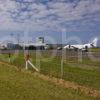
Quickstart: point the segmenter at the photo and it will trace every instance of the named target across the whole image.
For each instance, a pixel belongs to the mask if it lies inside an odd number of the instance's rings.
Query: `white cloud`
[[[68,2],[71,0],[53,0],[53,2],[49,2],[46,4],[40,3],[44,0],[24,0],[22,1],[27,2],[29,3],[24,3],[20,0],[0,0],[0,24],[2,24],[2,27],[1,25],[0,30],[21,30],[25,29],[25,27],[29,26],[30,28],[30,30],[38,30],[55,29],[60,29],[64,27],[64,24],[68,23],[69,27],[68,26],[69,30],[71,30],[73,26],[74,31],[78,25],[74,25],[70,24],[70,22],[83,20],[83,23],[81,23],[80,22],[80,27],[82,24],[82,27],[84,22],[85,25],[88,22],[83,19],[90,18],[92,19],[86,19],[89,20],[100,21],[100,14],[97,13],[100,12],[100,0],[81,0],[79,3],[78,0],[74,0],[74,2]],[[95,24],[89,21],[91,25],[92,24],[95,25]],[[40,1],[42,1],[38,3],[35,2]],[[50,0],[46,0],[44,1],[49,1]],[[68,1],[66,4],[65,1]],[[95,15],[92,14],[96,13],[95,14]],[[20,1],[19,3],[18,1]],[[62,24],[63,22],[63,26]],[[66,28],[66,25],[65,26]]]

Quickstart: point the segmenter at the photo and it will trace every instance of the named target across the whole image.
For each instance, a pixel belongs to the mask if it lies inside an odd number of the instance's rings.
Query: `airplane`
[[[95,38],[91,43],[81,45],[77,44],[75,45],[67,45],[62,48],[67,49],[74,49],[75,51],[80,50],[84,51],[88,51],[89,48],[92,48],[97,46],[97,44],[98,38]]]
[[[0,43],[0,50],[2,50],[7,49],[7,45],[4,43]]]
[[[35,43],[29,42],[31,43],[26,43],[22,42],[24,43],[19,43],[20,46],[24,48],[23,49],[31,47],[34,47],[36,49],[44,49],[48,46],[44,43]]]
[[[44,43],[19,43],[20,46],[24,46],[27,47],[32,46],[37,47],[42,46],[46,46],[46,44]]]

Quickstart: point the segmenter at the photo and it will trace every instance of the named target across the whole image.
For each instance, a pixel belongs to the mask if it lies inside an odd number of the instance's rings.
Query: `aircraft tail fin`
[[[97,46],[97,44],[98,38],[96,38],[92,41],[91,45],[95,47]]]

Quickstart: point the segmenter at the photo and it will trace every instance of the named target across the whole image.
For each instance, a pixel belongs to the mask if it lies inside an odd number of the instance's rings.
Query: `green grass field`
[[[90,50],[93,52],[100,52],[100,48],[94,48]]]
[[[60,57],[56,57],[50,60],[49,58],[50,54],[45,53],[43,58],[39,58],[40,60],[40,73],[44,73],[43,74],[59,78],[62,78],[69,81],[74,82],[81,85],[89,87],[95,89],[100,90],[100,61],[94,62],[88,59],[89,58],[84,58],[82,62],[80,62],[76,61],[76,58],[72,59],[73,58],[68,58],[68,59],[64,61],[63,66],[63,74],[62,76],[61,69],[61,59]],[[17,57],[12,63],[14,65],[18,66],[19,68],[21,67],[25,67],[25,63],[24,59],[23,54],[19,54],[21,55]],[[38,68],[38,64],[36,64],[36,57],[35,53],[32,53],[31,60],[34,65]],[[35,70],[33,69],[32,69],[29,65],[29,69],[33,71]],[[49,59],[46,59],[47,58]]]
[[[89,97],[89,96],[82,93],[78,91],[76,91],[72,89],[66,89],[62,87],[58,86],[47,81],[45,81],[37,77],[30,73],[27,73],[27,71],[23,71],[23,72],[18,71],[13,67],[11,67],[0,64],[0,100],[45,100],[43,99],[48,100],[98,100],[98,98]]]
[[[30,52],[31,56],[31,59],[30,59],[33,64],[38,68],[39,68],[38,64],[40,63],[40,73],[45,74],[43,75],[47,75],[51,77],[56,77],[60,79],[61,78],[67,81],[73,82],[82,86],[84,86],[94,90],[100,90],[100,61],[92,61],[88,58],[87,57],[83,57],[82,63],[81,61],[80,63],[77,59],[77,57],[71,57],[67,56],[67,58],[63,60],[63,67],[61,67],[61,56],[56,56],[52,59],[48,58],[50,57],[50,52],[46,52],[46,51],[42,53],[42,56],[44,57],[38,57],[37,60],[37,65],[36,62],[36,56],[35,52],[31,51],[33,52]],[[24,68],[25,68],[25,62],[23,54],[24,55],[22,52],[20,54],[16,56],[16,57],[10,64],[17,66],[19,69]],[[1,56],[0,54],[0,61],[8,62],[8,55],[6,55],[2,54]],[[29,65],[29,70],[33,72],[36,71],[30,66]],[[79,100],[84,100],[83,96],[82,99]],[[62,70],[63,68],[63,74],[62,72],[61,68]],[[64,99],[59,99],[62,100]],[[55,98],[54,100],[56,100]]]

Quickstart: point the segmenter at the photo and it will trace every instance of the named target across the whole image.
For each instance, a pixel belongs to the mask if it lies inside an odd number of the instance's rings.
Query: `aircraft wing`
[[[63,48],[67,49],[83,49],[83,45],[68,45]]]

